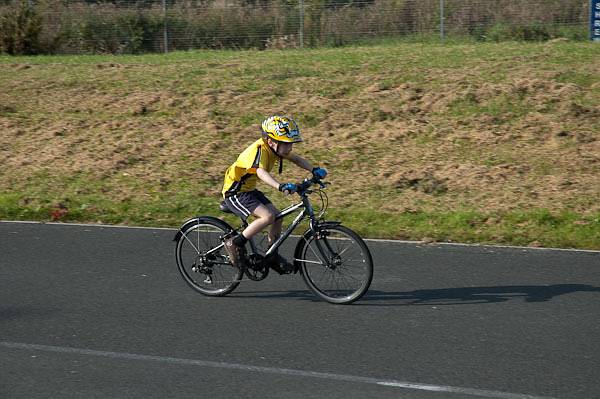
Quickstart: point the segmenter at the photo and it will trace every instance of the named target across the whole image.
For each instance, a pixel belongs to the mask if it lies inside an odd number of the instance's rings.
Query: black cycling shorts
[[[225,198],[224,203],[234,214],[247,219],[259,205],[267,205],[272,203],[261,191],[257,190],[246,192],[240,192]]]

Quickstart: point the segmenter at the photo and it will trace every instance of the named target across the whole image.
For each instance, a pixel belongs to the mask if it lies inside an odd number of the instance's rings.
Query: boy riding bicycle
[[[225,173],[224,184],[222,192],[224,199],[223,203],[235,214],[245,219],[252,215],[256,217],[241,234],[225,239],[225,248],[233,264],[239,267],[245,258],[245,245],[247,241],[266,227],[270,225],[268,236],[269,245],[276,241],[282,231],[282,219],[276,220],[276,216],[279,211],[263,193],[255,188],[258,178],[268,185],[286,194],[290,194],[296,191],[296,185],[292,183],[279,183],[270,173],[277,161],[279,165],[279,174],[282,172],[283,159],[287,159],[301,168],[311,172],[317,177],[321,179],[327,175],[327,171],[319,167],[314,167],[309,161],[291,152],[294,143],[302,142],[298,125],[289,117],[275,115],[264,120],[261,126],[262,136],[243,151]],[[269,265],[280,274],[292,273],[294,267],[276,252],[266,259]]]

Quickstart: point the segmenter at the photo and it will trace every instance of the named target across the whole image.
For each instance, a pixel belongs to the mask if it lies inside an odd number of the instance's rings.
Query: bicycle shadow
[[[506,302],[512,300],[523,300],[529,303],[547,302],[559,296],[582,292],[595,292],[600,293],[600,287],[583,284],[557,284],[553,285],[519,285],[497,286],[465,287],[417,290],[404,292],[390,292],[371,290],[362,298],[359,304],[366,306],[420,306],[424,305],[431,306],[467,305],[472,304],[490,304]],[[386,302],[381,304],[375,302]]]
[[[450,288],[428,289],[409,291],[390,292],[371,289],[358,301],[353,305],[360,306],[446,306],[480,304],[494,304],[517,300],[523,300],[529,303],[547,302],[559,296],[582,292],[595,292],[600,293],[600,287],[583,284],[556,284],[554,285],[519,285],[497,286],[463,287]],[[249,291],[233,293],[233,296],[258,299],[293,298],[317,302],[323,302],[308,290],[298,290],[296,291]]]
[[[281,291],[282,290],[264,291],[252,291],[236,290],[231,294],[227,296],[231,298],[237,297],[240,298],[267,299],[286,298],[296,298],[304,300],[309,300],[320,301],[311,291],[307,290]]]

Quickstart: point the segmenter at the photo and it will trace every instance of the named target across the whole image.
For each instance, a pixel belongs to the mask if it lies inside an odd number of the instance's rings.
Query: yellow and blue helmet
[[[291,143],[295,143],[303,141],[301,137],[299,128],[296,122],[289,117],[283,116],[275,115],[268,118],[263,121],[261,127],[263,135],[277,141]]]

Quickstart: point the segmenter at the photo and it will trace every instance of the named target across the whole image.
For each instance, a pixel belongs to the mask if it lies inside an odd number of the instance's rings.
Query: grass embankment
[[[392,44],[334,49],[267,51],[212,51],[162,55],[11,58],[0,56],[0,218],[97,222],[174,227],[193,214],[218,214],[217,205],[224,170],[244,147],[258,136],[259,123],[265,115],[277,112],[290,113],[301,125],[306,143],[297,146],[296,151],[330,169],[330,218],[340,220],[366,236],[600,249],[600,46],[590,43],[555,42],[538,44],[509,43],[449,45]],[[287,164],[280,180],[298,180],[297,169]],[[265,190],[280,207],[290,202],[269,189]]]

